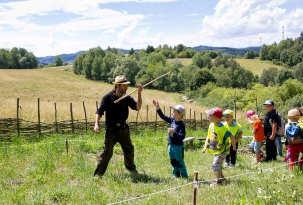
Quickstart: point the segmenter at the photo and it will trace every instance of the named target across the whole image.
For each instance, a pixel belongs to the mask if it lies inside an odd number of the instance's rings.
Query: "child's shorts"
[[[225,153],[221,153],[223,154],[215,155],[213,161],[212,168],[214,172],[217,172],[222,170],[222,165],[225,159],[226,155]]]
[[[261,151],[261,147],[263,146],[263,142],[260,142],[254,141],[250,144],[250,148],[253,149],[254,153],[257,153]]]

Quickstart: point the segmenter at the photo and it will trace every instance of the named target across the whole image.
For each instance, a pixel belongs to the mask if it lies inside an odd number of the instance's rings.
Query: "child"
[[[204,153],[206,151],[214,156],[212,167],[216,180],[212,185],[217,185],[222,184],[225,180],[222,170],[222,165],[224,161],[226,154],[229,150],[230,146],[230,141],[232,141],[234,149],[236,147],[234,138],[231,134],[227,127],[222,123],[223,112],[221,108],[214,108],[210,110],[207,113],[210,123],[208,130],[208,133],[203,150]]]
[[[235,167],[237,156],[238,143],[242,137],[243,133],[241,125],[234,119],[234,113],[232,110],[228,109],[224,111],[223,114],[225,120],[224,124],[235,138],[236,147],[231,146],[230,149],[230,150],[226,157],[226,165],[230,167]]]
[[[303,153],[303,131],[301,126],[300,128],[299,118],[300,120],[301,115],[300,111],[297,109],[292,109],[288,111],[288,119],[289,121],[285,128],[285,131],[287,143],[287,153],[289,164],[289,170],[293,170],[296,163],[299,161],[299,166],[302,170],[303,163],[303,160],[299,158],[300,153]]]
[[[154,104],[157,110],[157,112],[161,119],[165,121],[170,124],[170,128],[168,128],[168,152],[170,159],[171,164],[173,167],[173,175],[178,178],[180,177],[187,178],[188,178],[188,175],[186,166],[184,160],[184,146],[183,141],[185,137],[185,125],[183,121],[183,117],[185,112],[185,108],[181,105],[176,105],[171,107],[173,110],[173,118],[165,116],[160,108],[159,104],[157,101],[153,100],[153,104]]]
[[[264,160],[264,154],[261,149],[262,146],[265,140],[265,137],[263,124],[260,118],[256,114],[253,110],[250,110],[246,112],[246,115],[248,120],[252,125],[254,140],[251,145],[251,146],[253,150],[256,155],[256,162],[258,163]]]

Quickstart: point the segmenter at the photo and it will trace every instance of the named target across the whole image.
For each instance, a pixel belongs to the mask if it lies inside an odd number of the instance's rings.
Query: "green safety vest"
[[[231,142],[230,138],[231,134],[227,127],[222,123],[221,122],[217,124],[212,123],[209,125],[207,139],[206,138],[208,144],[207,148],[207,152],[211,154],[215,154],[215,155],[224,153],[229,150],[231,143]]]
[[[224,124],[228,129],[231,133],[233,137],[234,136],[236,139],[236,141],[239,137],[239,135],[242,131],[242,126],[234,120],[231,126],[226,122]]]

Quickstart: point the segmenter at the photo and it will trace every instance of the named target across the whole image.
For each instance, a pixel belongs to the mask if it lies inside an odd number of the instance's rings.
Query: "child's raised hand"
[[[159,103],[158,101],[154,100],[153,101],[154,106],[158,109],[160,108]]]

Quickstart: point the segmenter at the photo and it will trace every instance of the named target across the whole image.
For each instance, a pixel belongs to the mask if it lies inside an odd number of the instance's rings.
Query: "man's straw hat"
[[[115,77],[115,82],[114,80],[113,84],[123,84],[127,85],[130,84],[130,83],[124,75],[120,75]]]

